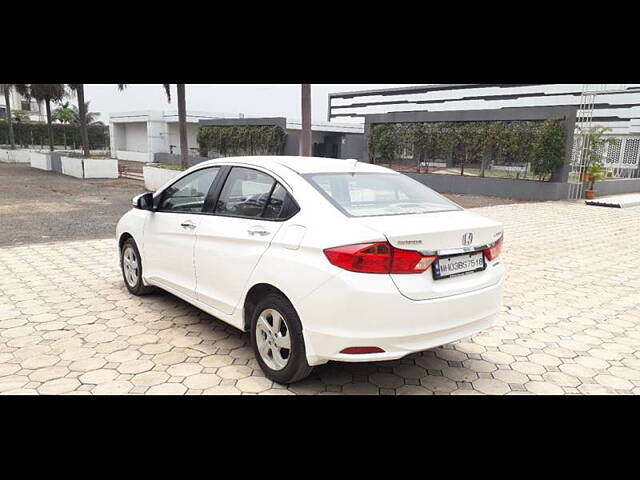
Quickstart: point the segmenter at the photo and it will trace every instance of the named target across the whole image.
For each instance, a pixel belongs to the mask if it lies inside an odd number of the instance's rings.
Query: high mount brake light
[[[500,256],[502,248],[504,235],[502,236],[490,247],[484,249],[484,254],[487,260],[491,261],[495,259]]]
[[[429,269],[437,257],[433,256],[424,256],[418,252],[399,249],[386,242],[379,242],[375,243],[358,244],[327,249],[323,251],[331,264],[352,272],[386,274],[409,274],[422,273]]]

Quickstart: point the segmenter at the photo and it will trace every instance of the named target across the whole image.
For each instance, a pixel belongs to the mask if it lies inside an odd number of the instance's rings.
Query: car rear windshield
[[[460,210],[460,207],[424,185],[402,174],[386,173],[320,173],[304,175],[306,179],[332,203],[347,215],[357,217],[419,214],[436,212]]]

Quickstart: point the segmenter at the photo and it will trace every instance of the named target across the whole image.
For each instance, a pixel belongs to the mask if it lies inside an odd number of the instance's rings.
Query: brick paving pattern
[[[560,202],[490,206],[475,211],[505,223],[504,259],[507,269],[504,304],[496,326],[471,338],[392,362],[356,364],[330,364],[316,368],[310,379],[288,387],[275,384],[263,376],[253,356],[248,336],[164,292],[140,299],[129,295],[122,283],[114,239],[33,244],[0,248],[0,394],[356,394],[375,395],[456,394],[640,394],[640,208],[617,210]]]

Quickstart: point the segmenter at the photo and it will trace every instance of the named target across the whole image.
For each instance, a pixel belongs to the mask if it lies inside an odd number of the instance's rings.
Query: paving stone
[[[613,389],[620,390],[631,390],[635,387],[631,382],[623,378],[612,376],[614,375],[598,375],[593,378],[599,384]]]
[[[153,360],[155,364],[162,365],[173,365],[181,363],[185,361],[187,357],[182,351],[173,350],[172,351],[160,354],[155,356]]]
[[[513,370],[498,370],[492,373],[494,378],[508,384],[521,384],[523,385],[529,381],[529,377],[523,373]]]
[[[170,378],[169,375],[163,372],[153,371],[148,371],[136,375],[130,380],[132,384],[136,387],[149,387],[157,385],[163,383]]]
[[[199,362],[203,367],[208,368],[217,368],[232,364],[234,359],[228,355],[212,355],[201,359]]]
[[[579,386],[581,382],[578,378],[559,372],[551,372],[543,374],[544,380],[550,383],[564,387],[572,387],[574,388]]]
[[[80,386],[80,382],[76,379],[68,378],[58,378],[60,379],[51,380],[44,383],[37,389],[41,394],[50,395],[54,395],[67,393],[73,391]]]
[[[192,363],[183,363],[181,364],[173,365],[169,367],[166,371],[166,373],[173,376],[182,377],[186,377],[197,374],[202,372],[203,368],[200,364]]]
[[[10,376],[0,377],[0,393],[2,393],[15,390],[20,389],[29,383],[29,379],[27,376],[17,375]]]
[[[482,393],[490,395],[503,395],[507,393],[511,390],[508,384],[502,381],[494,379],[488,379],[482,378],[472,382],[474,389]]]
[[[560,387],[551,383],[539,381],[531,381],[526,384],[525,387],[528,391],[535,394],[544,395],[560,395],[564,394],[564,390]]]
[[[235,365],[228,366],[222,367],[217,370],[217,375],[223,379],[239,379],[243,378],[248,377],[252,374],[252,369],[246,366]]]
[[[69,369],[65,367],[54,366],[52,367],[39,368],[29,375],[31,381],[41,382],[45,382],[59,378],[65,377],[69,373]]]
[[[462,382],[460,381],[470,382],[478,378],[477,373],[467,368],[448,367],[442,370],[443,375],[448,378],[455,381]]]
[[[404,384],[404,380],[399,376],[394,374],[388,373],[377,373],[369,376],[369,381],[375,385],[381,388],[398,388]]]
[[[433,392],[424,387],[420,385],[405,385],[396,389],[396,395],[404,396],[407,395],[433,395]]]
[[[21,362],[22,367],[26,369],[37,369],[42,368],[49,367],[54,365],[60,361],[59,357],[52,355],[40,355],[31,357]]]
[[[640,369],[636,369],[620,366],[616,366],[609,369],[610,374],[615,377],[623,379],[630,380],[640,381]]]
[[[77,378],[84,384],[101,384],[108,383],[116,379],[120,375],[116,370],[106,369],[99,369],[92,371],[88,372],[81,375]]]
[[[134,385],[128,381],[112,381],[114,382],[105,383],[97,386],[91,391],[95,395],[123,395],[129,393],[134,387]]]
[[[140,357],[141,353],[136,350],[121,350],[108,355],[104,358],[109,362],[120,363],[128,362],[136,360]]]
[[[475,372],[480,373],[489,373],[497,370],[497,367],[491,362],[483,360],[471,360],[471,359],[463,362],[463,366]]]
[[[148,389],[145,393],[149,395],[184,395],[188,389],[184,385],[177,383],[165,383],[158,385],[154,386]]]
[[[120,364],[117,368],[118,371],[123,374],[139,374],[153,369],[155,365],[152,361],[148,360],[132,360]]]
[[[243,393],[234,386],[215,386],[204,390],[201,395],[238,395]]]
[[[102,358],[93,358],[86,358],[88,359],[78,360],[73,362],[69,365],[69,369],[73,371],[85,372],[99,369],[106,365],[107,361]]]
[[[433,392],[440,393],[449,393],[457,389],[457,385],[456,382],[446,377],[429,375],[427,377],[423,377],[420,381],[422,386],[429,390]]]
[[[183,383],[190,389],[206,390],[207,389],[216,386],[220,383],[221,379],[218,375],[214,374],[198,374],[187,377]]]
[[[368,383],[350,383],[342,386],[342,393],[348,395],[378,395],[379,391],[378,387],[372,384]]]
[[[544,366],[535,363],[529,362],[515,362],[510,365],[512,369],[528,375],[540,375],[546,372]]]
[[[267,390],[272,387],[273,384],[274,383],[264,377],[260,377],[252,376],[237,381],[236,387],[243,392],[248,393],[259,393]]]

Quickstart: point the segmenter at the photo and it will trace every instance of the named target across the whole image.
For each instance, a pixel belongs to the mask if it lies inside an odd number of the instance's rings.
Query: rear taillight
[[[484,254],[487,260],[491,261],[495,259],[500,256],[502,248],[503,240],[503,235],[490,247],[484,249]]]
[[[428,270],[437,257],[431,256],[423,256],[420,252],[398,249],[386,242],[352,245],[327,249],[324,252],[329,261],[336,266],[352,272],[388,274],[403,274],[422,273]]]

